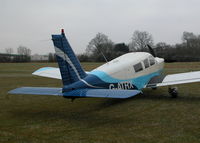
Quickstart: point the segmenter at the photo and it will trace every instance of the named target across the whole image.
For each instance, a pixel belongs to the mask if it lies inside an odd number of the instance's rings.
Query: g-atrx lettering
[[[122,81],[124,82],[120,82],[115,84],[111,84],[109,85],[109,89],[122,89],[123,90],[134,89],[134,87],[131,81]]]

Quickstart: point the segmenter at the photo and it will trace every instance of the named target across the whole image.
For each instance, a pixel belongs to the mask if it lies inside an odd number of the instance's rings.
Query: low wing
[[[156,87],[165,86],[172,85],[183,84],[187,83],[200,82],[200,71],[196,71],[198,72],[191,72],[176,74],[172,74],[164,76],[159,76],[153,77],[147,85],[146,87]]]
[[[83,97],[94,97],[111,98],[129,98],[138,94],[142,92],[141,91],[135,90],[119,90],[101,89],[79,89],[68,92],[62,93],[62,88],[58,88],[40,87],[23,87],[19,88],[9,91],[10,94],[22,94],[39,95],[54,95],[68,97],[76,97],[74,98]]]
[[[63,79],[61,78],[60,69],[59,68],[51,67],[44,67],[42,68],[41,68],[32,73],[34,75],[45,77],[57,79]],[[86,73],[90,73],[88,72],[86,71]]]
[[[45,67],[41,68],[31,74],[44,77],[54,78],[57,79],[61,79],[61,76],[59,68],[51,67]]]

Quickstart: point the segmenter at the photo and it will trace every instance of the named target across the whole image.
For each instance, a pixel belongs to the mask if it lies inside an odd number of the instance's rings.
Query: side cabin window
[[[148,68],[149,66],[149,61],[150,60],[146,59],[143,61],[145,68]]]
[[[154,57],[150,56],[152,57],[149,57],[150,64],[151,66],[155,64],[155,60]]]
[[[139,63],[133,66],[136,73],[137,72],[144,70],[143,69],[143,68],[141,63]]]

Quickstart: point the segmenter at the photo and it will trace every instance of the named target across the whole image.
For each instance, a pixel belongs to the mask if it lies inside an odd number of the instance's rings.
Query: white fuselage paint
[[[113,78],[123,80],[128,80],[136,78],[141,76],[150,74],[158,71],[163,69],[164,65],[164,59],[160,58],[153,58],[151,54],[144,52],[131,52],[133,53],[128,53],[121,56],[107,63],[106,63],[99,67],[93,70],[92,72],[99,71],[103,72],[112,77]],[[150,57],[151,57],[155,60],[155,64],[150,66],[147,68],[145,68],[143,60],[148,59],[148,62]],[[135,72],[133,66],[138,63],[142,63],[143,70],[139,72]]]

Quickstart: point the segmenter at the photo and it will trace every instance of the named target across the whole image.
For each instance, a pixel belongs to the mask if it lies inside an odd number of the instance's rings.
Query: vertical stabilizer
[[[81,66],[81,65],[78,59],[74,53],[68,41],[65,36],[63,28],[60,35],[52,35],[52,39],[54,44],[56,55],[57,60],[60,70],[62,78],[63,83],[64,85],[68,85],[80,80],[87,76],[85,72]]]

